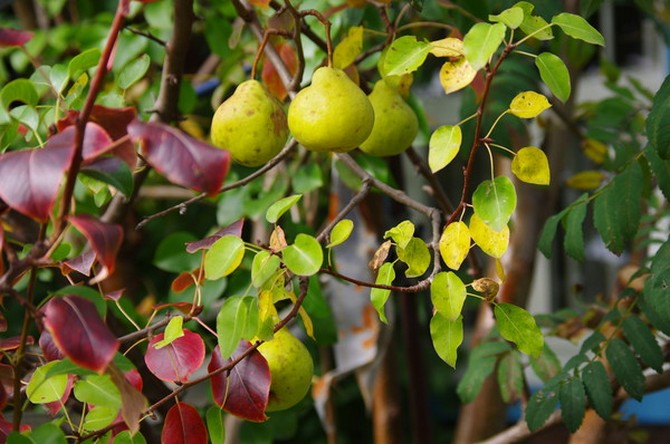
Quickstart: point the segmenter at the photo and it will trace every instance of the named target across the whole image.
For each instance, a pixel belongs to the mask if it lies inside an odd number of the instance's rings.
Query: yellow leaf
[[[454,270],[458,270],[469,252],[471,240],[469,228],[464,222],[458,221],[450,224],[446,227],[439,242],[439,248],[442,259],[448,267]]]
[[[502,283],[503,282],[504,282],[506,278],[506,274],[501,260],[496,258],[495,263],[496,274]]]
[[[279,319],[278,313],[274,304],[274,298],[272,290],[262,290],[258,296],[259,311],[259,315],[261,323],[265,322],[266,320],[270,320],[274,321]]]
[[[601,142],[596,140],[591,139],[587,139],[582,142],[582,148],[585,155],[597,164],[601,164],[604,162],[607,151],[607,146]]]
[[[550,172],[549,163],[546,154],[538,148],[530,146],[522,148],[517,152],[511,164],[512,172],[523,182],[540,185],[548,185],[550,182]]]
[[[593,170],[588,170],[577,173],[566,180],[566,185],[572,188],[580,190],[589,190],[594,189],[599,187],[602,182],[605,178],[605,176],[602,172]]]
[[[401,96],[408,99],[410,92],[410,88],[413,82],[413,73],[406,73],[408,74],[390,76],[384,77],[385,82],[393,87],[397,89]]]
[[[512,114],[520,118],[534,118],[545,110],[551,107],[548,101],[544,95],[531,91],[524,91],[526,92],[519,93],[512,101],[509,109]]]
[[[464,58],[463,45],[462,40],[452,37],[430,42],[431,48],[430,53],[437,57]]]
[[[304,327],[307,334],[313,339],[315,339],[314,334],[313,322],[307,312],[302,305],[300,306],[298,312],[303,322]],[[297,302],[297,296],[292,292],[287,292],[289,297],[294,304]]]
[[[472,82],[476,75],[476,71],[471,66],[464,57],[462,57],[457,59],[445,62],[442,66],[439,74],[440,82],[446,94],[448,94],[459,90],[467,86]]]
[[[350,28],[347,35],[336,47],[333,54],[333,64],[334,68],[343,69],[353,63],[358,55],[362,52],[363,44],[363,27],[359,26],[355,26]]]
[[[470,220],[469,228],[473,241],[487,254],[495,258],[501,258],[508,248],[510,231],[507,225],[500,231],[496,231],[487,226],[477,214],[473,214]]]

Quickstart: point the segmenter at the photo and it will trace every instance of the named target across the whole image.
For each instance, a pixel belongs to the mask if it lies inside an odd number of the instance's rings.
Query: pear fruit
[[[269,400],[266,412],[278,411],[288,409],[303,399],[310,387],[314,370],[312,357],[304,344],[286,328],[282,328],[274,334],[273,338],[263,343],[258,347],[258,351],[262,354],[268,363],[271,376],[271,382]]]
[[[367,138],[372,130],[374,119],[374,111],[369,100],[363,91],[342,70],[329,67],[320,67],[313,73],[311,85],[301,90],[289,105],[288,114],[288,126],[295,139],[309,150],[319,152],[346,152],[355,148]]]
[[[374,125],[370,136],[359,146],[362,151],[375,156],[389,156],[399,154],[407,149],[413,142],[418,132],[418,120],[416,114],[403,98],[397,88],[389,84],[382,78],[375,85],[369,96],[370,101],[373,107],[375,116]]]
[[[266,89],[258,80],[248,80],[239,84],[233,94],[219,106],[213,117],[211,127],[211,139],[213,144],[230,152],[232,159],[236,162],[245,166],[254,167],[262,165],[278,154],[285,144],[289,134],[286,115],[282,106]]]

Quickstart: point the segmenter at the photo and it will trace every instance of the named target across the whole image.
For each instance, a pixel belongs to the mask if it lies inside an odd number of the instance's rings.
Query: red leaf
[[[89,241],[98,261],[102,265],[102,269],[98,274],[90,283],[93,284],[102,281],[113,271],[115,266],[116,256],[121,245],[123,234],[121,226],[114,224],[110,224],[100,221],[89,215],[82,215],[68,217],[69,222],[79,230]]]
[[[4,339],[0,339],[0,351],[4,352],[8,351],[12,351],[18,349],[20,345],[21,341],[21,336],[16,336],[14,337]],[[26,338],[26,345],[34,345],[34,339],[31,335]]]
[[[0,385],[0,411],[2,411],[7,404],[7,401],[8,397],[6,392],[4,388],[4,386]]]
[[[143,380],[141,375],[137,369],[132,369],[124,373],[125,380],[138,391],[141,392],[143,388]]]
[[[104,298],[110,300],[114,301],[119,302],[125,291],[125,289],[120,289],[122,290],[111,291],[104,295]]]
[[[171,303],[163,303],[154,305],[153,310],[157,311],[157,312],[165,308],[173,308],[185,314],[190,313],[193,308],[193,304],[190,302],[173,302]]]
[[[12,432],[13,428],[12,422],[7,421],[0,412],[0,444],[5,444],[8,435]],[[22,424],[19,428],[20,432],[26,432],[31,430],[30,426],[26,424]]]
[[[6,394],[12,394],[14,386],[13,387],[14,381],[14,368],[8,364],[4,364],[0,363],[0,386],[2,386]]]
[[[239,220],[219,230],[212,235],[200,240],[186,243],[186,251],[191,254],[196,252],[196,251],[210,248],[217,240],[226,235],[234,235],[240,237],[242,234],[242,230],[244,222],[244,218]]]
[[[121,414],[125,423],[132,434],[139,432],[140,421],[147,407],[147,399],[136,386],[134,382],[130,382],[133,377],[129,378],[127,374],[123,374],[117,366],[113,364],[111,364],[108,371],[111,377],[112,381],[120,391],[122,400]]]
[[[172,282],[171,286],[171,290],[176,293],[180,293],[184,291],[190,287],[198,280],[198,276],[200,276],[199,283],[202,283],[204,280],[204,273],[201,273],[200,267],[192,272],[183,272],[178,275]]]
[[[63,262],[60,267],[63,274],[68,275],[73,271],[75,271],[86,276],[90,276],[90,271],[96,258],[96,254],[91,250],[87,250],[81,255]]]
[[[203,363],[205,355],[205,349],[204,342],[199,335],[189,330],[184,329],[184,336],[178,338],[168,345],[158,349],[153,346],[165,336],[162,332],[151,339],[145,356],[145,362],[150,371],[158,378],[165,381],[186,383],[192,373],[198,369]]]
[[[43,330],[38,341],[41,350],[44,356],[47,361],[51,361],[63,359],[65,356],[58,348],[54,342],[52,336],[47,330]]]
[[[0,332],[6,332],[8,328],[8,323],[3,313],[0,313]],[[0,272],[1,274],[1,269]]]
[[[279,101],[284,101],[288,95],[288,93],[273,63],[267,58],[263,64],[262,77],[263,82],[271,94],[273,94]],[[298,63],[294,48],[289,43],[284,43],[275,46],[276,49],[291,75],[295,75],[298,69]]]
[[[44,325],[51,335],[54,342],[60,351],[77,365],[100,373],[104,371],[112,360],[119,347],[119,342],[99,316],[93,303],[76,295],[67,295],[62,297],[55,297],[47,303],[45,308]]]
[[[0,28],[0,48],[15,46],[21,46],[28,42],[33,36],[33,32],[12,29],[6,28]]]
[[[161,435],[161,440],[162,444],[208,444],[208,434],[204,423],[197,410],[189,404],[178,402],[169,410],[165,418],[164,426]]]
[[[203,191],[210,195],[215,195],[220,189],[230,167],[230,156],[227,151],[219,149],[193,138],[178,130],[160,123],[144,123],[135,119],[127,128],[131,138],[142,142],[142,151],[148,163],[173,183],[199,191]]]
[[[260,422],[267,420],[265,413],[269,398],[270,386],[270,373],[268,364],[264,357],[255,349],[250,355],[246,357],[228,372],[224,371],[219,373],[211,378],[211,382],[214,401],[225,410],[232,414],[251,421]],[[211,360],[208,366],[208,371],[212,372],[227,365],[251,346],[250,342],[242,340],[232,357],[223,362],[218,346],[213,350]]]
[[[64,174],[69,168],[74,150],[73,138],[63,133],[56,135],[49,139],[44,148],[10,152],[0,155],[0,197],[11,207],[25,215],[43,221],[47,220],[59,191],[59,186]]]
[[[0,224],[0,251],[3,251],[4,247],[4,229],[2,224]],[[4,263],[2,259],[2,255],[0,255],[0,275],[4,274]],[[2,332],[6,331],[6,321],[3,316],[4,315],[0,314],[0,321],[4,321],[4,329],[0,329]]]

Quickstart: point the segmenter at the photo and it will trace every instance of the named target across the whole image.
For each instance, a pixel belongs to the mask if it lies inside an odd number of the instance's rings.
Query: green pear
[[[278,411],[288,409],[303,399],[310,387],[314,370],[312,357],[303,343],[298,339],[286,328],[282,328],[274,334],[272,339],[263,343],[258,347],[258,351],[262,354],[268,363],[271,377],[271,384],[268,405],[265,412]]]
[[[254,167],[262,165],[278,154],[285,144],[289,134],[286,115],[282,106],[266,89],[258,80],[249,80],[239,84],[232,96],[220,105],[213,116],[211,127],[211,139],[213,144],[230,152],[232,159],[236,162],[245,166]]]
[[[370,136],[360,145],[360,149],[369,154],[376,156],[389,156],[399,154],[407,149],[413,142],[418,132],[418,119],[411,107],[407,104],[397,89],[382,79],[377,82],[369,96],[370,101],[373,107],[375,116],[374,125]]]
[[[314,72],[311,85],[301,90],[289,105],[288,114],[288,126],[296,140],[309,150],[320,152],[346,152],[355,148],[369,136],[374,122],[374,111],[366,95],[342,70],[329,67],[320,67]]]

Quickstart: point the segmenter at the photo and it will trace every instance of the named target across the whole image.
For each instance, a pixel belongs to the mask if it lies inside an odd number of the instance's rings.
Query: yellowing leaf
[[[464,57],[463,48],[463,44],[462,40],[452,37],[439,40],[430,43],[431,47],[430,53],[437,57],[442,57],[459,58]]]
[[[459,58],[452,61],[448,61],[444,63],[440,70],[439,76],[440,82],[446,94],[448,94],[459,90],[467,86],[472,82],[476,75],[476,71],[470,65],[465,58]]]
[[[587,139],[582,142],[582,149],[585,155],[590,159],[597,164],[601,164],[604,162],[607,152],[607,146],[603,143],[599,141],[592,139]]]
[[[456,156],[459,150],[462,142],[462,132],[459,126],[444,125],[435,130],[431,136],[429,143],[429,148],[428,161],[430,169],[434,173],[446,167]]]
[[[500,280],[500,281],[504,282],[506,278],[506,274],[501,260],[496,258],[495,263],[495,268],[496,274]]]
[[[298,312],[299,315],[303,323],[306,333],[313,339],[315,339],[314,334],[314,327],[311,318],[303,306],[300,306]],[[297,302],[297,298],[295,294],[291,292],[289,296],[291,300],[294,304]]]
[[[499,290],[499,284],[495,281],[489,278],[484,277],[477,279],[472,282],[472,288],[482,294],[483,297],[488,301],[493,301],[495,298]]]
[[[566,185],[572,188],[580,190],[590,190],[599,187],[602,182],[605,178],[605,176],[602,172],[593,170],[588,170],[577,173],[566,180]]]
[[[550,182],[550,172],[549,163],[546,155],[543,151],[536,147],[523,147],[518,151],[511,164],[512,172],[523,182],[540,185],[548,185]]]
[[[355,26],[350,28],[346,36],[335,48],[333,55],[333,66],[336,68],[342,69],[353,63],[358,55],[362,52],[363,44],[363,27],[359,26]]]
[[[551,107],[548,101],[544,95],[531,91],[524,91],[526,92],[519,93],[512,101],[509,109],[512,114],[520,118],[534,118],[545,110]]]
[[[454,270],[458,270],[469,252],[471,240],[470,231],[467,225],[462,220],[448,225],[443,232],[439,242],[439,249],[442,259],[448,267]]]
[[[477,214],[473,214],[471,218],[469,227],[472,238],[477,245],[487,254],[495,258],[501,258],[508,248],[510,231],[507,225],[500,231],[496,231],[487,226]]]

